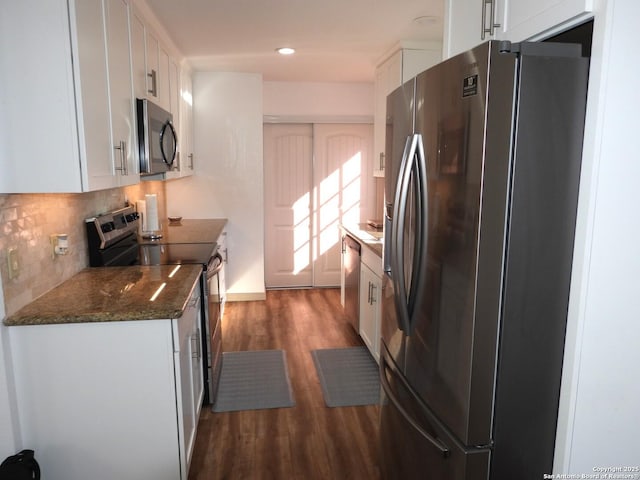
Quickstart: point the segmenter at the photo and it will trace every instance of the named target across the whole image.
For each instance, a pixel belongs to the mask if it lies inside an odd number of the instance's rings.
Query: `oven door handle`
[[[222,255],[217,251],[210,259],[207,265],[207,279],[210,279],[221,271],[223,267],[223,259]]]

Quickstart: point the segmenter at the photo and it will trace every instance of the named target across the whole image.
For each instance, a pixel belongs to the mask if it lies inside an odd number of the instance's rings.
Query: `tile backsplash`
[[[11,314],[52,288],[66,280],[88,265],[88,257],[84,219],[123,206],[128,202],[132,204],[149,193],[157,193],[158,199],[159,219],[166,219],[166,199],[164,182],[152,181],[132,186],[80,194],[0,194],[0,266],[6,314]],[[51,235],[61,233],[69,234],[69,254],[52,257]],[[19,274],[10,280],[7,257],[9,249],[16,249],[20,268]]]

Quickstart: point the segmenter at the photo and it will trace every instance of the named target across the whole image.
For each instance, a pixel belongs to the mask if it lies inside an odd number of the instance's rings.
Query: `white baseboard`
[[[227,293],[226,301],[230,302],[251,301],[258,301],[266,299],[266,292],[253,292],[231,293]]]

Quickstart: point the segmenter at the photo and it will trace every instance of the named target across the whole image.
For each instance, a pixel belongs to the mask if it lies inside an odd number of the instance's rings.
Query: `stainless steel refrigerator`
[[[552,469],[572,261],[589,59],[582,58],[580,45],[496,42],[490,41],[427,70],[388,96],[385,195],[385,236],[380,376],[384,391],[380,418],[382,471],[385,479],[471,480],[540,479]]]

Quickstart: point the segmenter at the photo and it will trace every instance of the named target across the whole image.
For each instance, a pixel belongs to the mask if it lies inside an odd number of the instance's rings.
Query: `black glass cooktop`
[[[183,264],[201,264],[206,265],[213,254],[215,253],[216,243],[190,243],[188,244],[147,244],[139,245],[139,250],[138,263],[141,265],[160,265]]]

